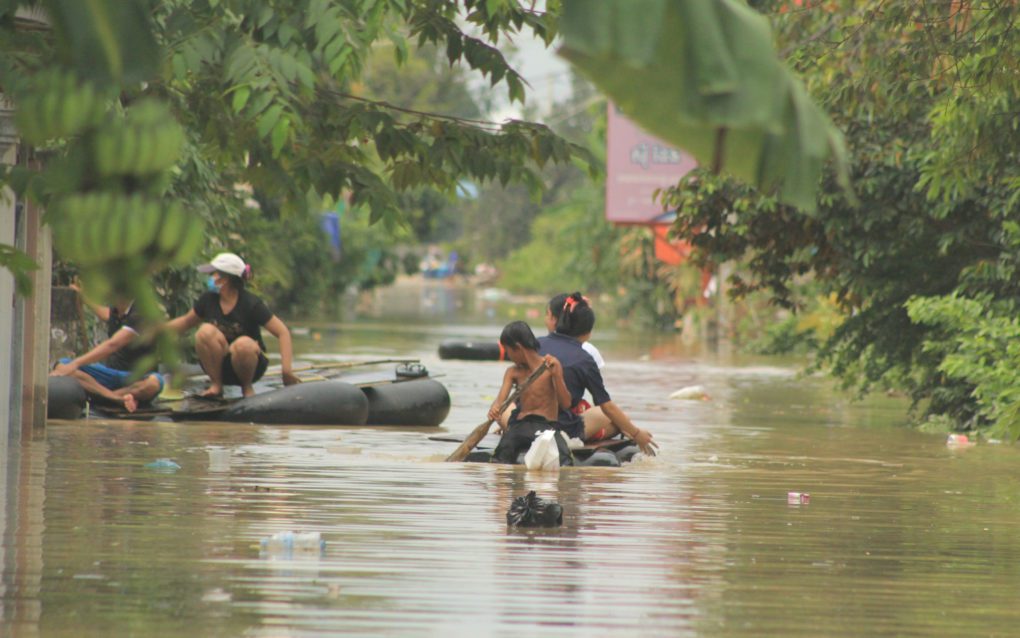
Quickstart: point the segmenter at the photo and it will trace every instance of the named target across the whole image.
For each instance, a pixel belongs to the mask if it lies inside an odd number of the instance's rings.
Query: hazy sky
[[[523,76],[530,86],[526,88],[528,108],[538,108],[540,115],[548,113],[550,105],[556,101],[561,101],[570,95],[571,88],[569,64],[555,53],[557,43],[548,49],[542,40],[531,36],[531,31],[525,30],[511,38],[512,46],[508,46],[502,39],[498,46],[508,58],[514,68]],[[521,105],[515,103],[511,106],[507,98],[507,92],[504,85],[499,85],[496,91],[495,107],[489,115],[490,120],[499,121],[510,117],[521,118]],[[483,80],[478,80],[478,90],[486,90],[488,83]]]

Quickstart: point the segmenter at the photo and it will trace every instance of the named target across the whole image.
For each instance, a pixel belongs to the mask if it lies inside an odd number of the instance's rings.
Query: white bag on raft
[[[559,452],[555,438],[557,434],[555,430],[546,430],[538,434],[525,455],[525,465],[530,470],[559,470],[560,465],[559,460]]]

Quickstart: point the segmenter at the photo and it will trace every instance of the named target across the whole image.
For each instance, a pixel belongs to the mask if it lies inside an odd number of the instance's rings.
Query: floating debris
[[[562,525],[562,518],[563,512],[562,508],[558,503],[545,501],[538,497],[533,489],[525,496],[515,498],[506,514],[508,527],[553,527]]]
[[[794,505],[798,505],[807,504],[810,502],[810,493],[795,492],[791,491],[792,492],[788,492],[787,499],[788,504]]]
[[[160,458],[155,461],[149,463],[144,466],[145,468],[166,471],[175,471],[181,469],[181,466],[169,458]]]
[[[710,398],[704,386],[698,385],[693,385],[682,388],[672,393],[669,397],[670,399],[687,400],[709,400]]]
[[[949,434],[947,438],[946,445],[950,447],[968,447],[974,445],[974,443],[970,441],[966,434]]]

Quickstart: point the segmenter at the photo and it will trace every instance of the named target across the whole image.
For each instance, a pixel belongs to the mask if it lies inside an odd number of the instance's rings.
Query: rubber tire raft
[[[47,419],[77,419],[82,415],[87,399],[86,393],[80,384],[72,377],[66,376],[48,377]]]
[[[440,344],[438,352],[441,359],[475,360],[482,360],[501,361],[506,359],[505,350],[499,342],[445,341]]]
[[[224,411],[218,420],[263,424],[396,426],[400,425],[437,426],[446,418],[450,409],[450,397],[444,385],[432,379],[414,380],[360,387],[345,382],[332,380],[309,382],[282,388],[237,401]]]
[[[333,426],[439,426],[449,413],[451,403],[449,394],[443,383],[427,378],[390,381],[361,386],[336,380],[305,382],[217,405],[211,401],[197,411],[155,409],[155,413],[142,408],[136,413],[117,413],[114,418],[136,418],[169,417],[176,420],[220,421],[274,425]],[[51,377],[48,418],[75,419],[81,417],[86,401],[85,392],[74,379],[67,377]]]

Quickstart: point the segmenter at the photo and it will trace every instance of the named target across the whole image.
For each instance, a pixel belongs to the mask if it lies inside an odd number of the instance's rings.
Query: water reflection
[[[567,468],[553,475],[498,465],[443,464],[454,443],[428,440],[433,433],[465,434],[482,419],[502,376],[503,364],[437,361],[436,345],[459,330],[496,333],[493,326],[348,326],[311,326],[296,348],[301,353],[421,356],[450,389],[454,410],[442,428],[414,429],[259,427],[233,424],[89,423],[50,426],[46,440],[27,443],[4,472],[2,633],[20,635],[136,634],[169,636],[458,635],[1007,635],[1019,619],[1012,592],[1020,580],[1016,456],[1013,447],[984,445],[952,452],[936,437],[893,426],[904,421],[904,404],[884,397],[859,405],[847,403],[820,380],[797,378],[794,369],[765,361],[727,361],[667,345],[652,358],[646,342],[605,337],[599,347],[612,355],[605,375],[615,400],[662,443],[661,455],[619,468]],[[507,529],[504,516],[513,498],[533,490],[565,507],[563,527],[545,530]],[[323,554],[260,552],[260,539],[288,530],[318,532],[327,543]],[[695,383],[707,386],[712,402],[668,400],[672,390]],[[168,473],[145,467],[157,458],[173,458],[182,468]],[[810,492],[810,504],[790,506],[787,491]]]

